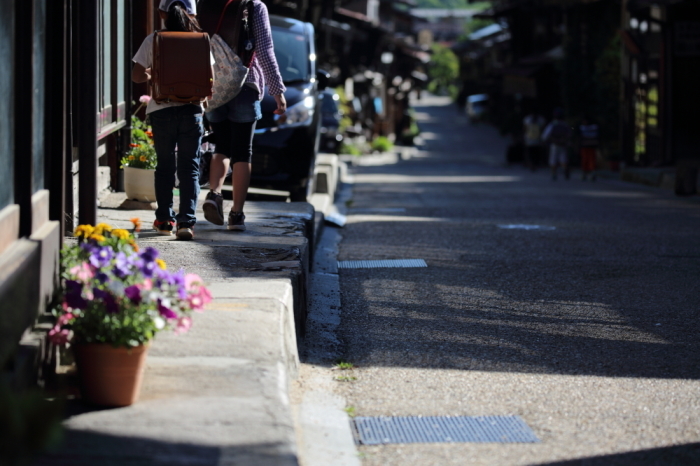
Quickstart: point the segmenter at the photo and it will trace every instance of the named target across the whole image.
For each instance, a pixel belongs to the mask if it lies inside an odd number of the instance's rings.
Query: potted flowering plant
[[[144,95],[139,98],[140,104],[131,117],[131,139],[130,148],[121,161],[121,166],[124,170],[124,186],[128,198],[149,202],[155,201],[154,170],[157,164],[157,157],[153,140],[153,134],[149,126],[136,115],[151,100],[150,96]]]
[[[149,343],[159,331],[171,330],[178,334],[188,331],[192,323],[190,313],[203,311],[204,305],[211,301],[211,295],[199,276],[181,271],[171,272],[154,248],[139,249],[131,232],[101,223],[95,226],[81,224],[75,232],[78,242],[65,246],[61,252],[61,274],[62,286],[53,312],[57,319],[54,328],[49,331],[48,339],[56,344],[70,344],[75,356],[82,393],[86,400],[100,405],[125,406],[137,401],[145,356]],[[139,229],[139,221],[134,218],[134,233]]]

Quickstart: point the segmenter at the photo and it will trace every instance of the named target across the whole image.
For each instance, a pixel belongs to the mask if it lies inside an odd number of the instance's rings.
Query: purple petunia
[[[158,251],[151,247],[149,247],[137,255],[140,259],[139,261],[138,258],[135,264],[143,274],[146,277],[150,278],[154,276],[159,268],[155,261],[158,255]]]
[[[103,247],[97,247],[92,250],[90,254],[89,260],[92,265],[97,268],[100,268],[108,265],[114,256],[114,252],[112,248],[107,246]]]
[[[176,313],[171,309],[164,304],[162,300],[158,300],[158,310],[161,316],[167,319],[175,319],[178,317]]]
[[[154,276],[158,267],[156,263],[147,261],[143,261],[137,265],[141,272],[145,277],[150,278]]]
[[[87,306],[87,302],[82,296],[82,286],[79,282],[72,280],[66,280],[66,285],[65,302],[67,306],[73,309],[85,309]]]
[[[121,252],[116,254],[115,264],[113,270],[113,272],[117,277],[122,278],[130,274],[130,262],[127,257],[125,253]]]
[[[93,292],[95,299],[101,299],[105,305],[106,311],[113,314],[118,313],[120,309],[118,304],[115,299],[113,295],[106,291],[102,290],[98,288],[93,288]]]
[[[124,290],[125,292],[126,297],[130,299],[133,303],[137,305],[141,303],[142,299],[141,292],[138,286],[137,285],[133,285],[128,287]]]
[[[156,258],[157,258],[159,253],[158,252],[155,248],[151,247],[147,247],[141,252],[139,254],[140,257],[147,262],[154,262]]]
[[[81,249],[89,254],[91,254],[97,249],[100,247],[88,242],[85,242],[80,244]]]

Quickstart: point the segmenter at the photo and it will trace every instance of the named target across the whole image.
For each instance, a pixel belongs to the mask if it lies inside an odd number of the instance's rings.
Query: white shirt
[[[153,41],[154,33],[152,33],[146,37],[132,60],[147,69],[152,68],[153,62]],[[179,102],[172,102],[158,103],[152,98],[147,105],[146,112],[148,114],[165,108],[184,105],[188,105],[187,103]],[[215,65],[215,60],[213,55],[210,51],[210,61],[211,65]]]

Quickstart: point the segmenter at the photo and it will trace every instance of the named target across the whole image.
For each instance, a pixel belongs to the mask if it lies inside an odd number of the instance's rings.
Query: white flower
[[[161,330],[165,327],[166,323],[164,319],[162,317],[158,316],[157,316],[153,318],[153,319],[155,327],[159,330]]]

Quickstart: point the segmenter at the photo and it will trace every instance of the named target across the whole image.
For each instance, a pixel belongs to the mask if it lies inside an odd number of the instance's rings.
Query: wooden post
[[[98,89],[98,66],[99,22],[98,14],[100,5],[94,0],[79,0],[78,5],[79,11],[78,15],[79,21],[75,29],[79,38],[77,42],[79,66],[79,73],[76,77],[79,83],[80,94],[76,96],[78,103],[76,117],[74,122],[77,126],[77,142],[79,166],[79,174],[78,215],[80,224],[95,224],[97,220],[97,174],[98,170],[97,147],[97,127],[98,111],[97,107]]]
[[[46,187],[50,192],[49,220],[60,221],[60,231],[65,232],[65,190],[66,174],[64,168],[66,164],[67,114],[67,73],[68,55],[66,46],[69,27],[67,0],[49,0],[47,4],[47,18],[52,18],[47,23],[47,33],[46,70],[50,75],[50,79],[46,79],[46,110],[45,114],[46,136],[45,179]]]
[[[32,205],[31,200],[33,184],[32,123],[32,109],[33,69],[32,65],[33,55],[33,1],[24,0],[15,4],[15,76],[14,85],[15,145],[14,194],[15,202],[20,208],[20,216],[19,235],[29,237],[32,232]]]

